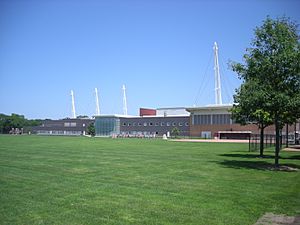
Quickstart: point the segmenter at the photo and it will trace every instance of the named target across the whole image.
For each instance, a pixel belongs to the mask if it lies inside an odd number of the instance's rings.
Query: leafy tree
[[[9,116],[8,116],[4,114],[0,114],[0,132],[3,133],[8,133],[10,130],[12,126],[11,127],[11,122]]]
[[[234,100],[235,104],[233,106],[232,111],[231,109],[233,119],[237,122],[243,125],[252,124],[256,124],[260,131],[260,157],[263,157],[264,147],[264,129],[268,126],[272,124],[272,119],[269,113],[263,110],[265,106],[266,100],[265,102],[266,90],[254,81],[249,81],[242,84],[240,88],[236,92],[234,96]],[[232,68],[235,69],[235,67]]]
[[[179,136],[180,132],[178,128],[176,127],[174,127],[171,132],[172,136],[174,136],[176,138]]]
[[[76,119],[86,119],[90,118],[86,115],[80,115],[76,117],[78,118]]]
[[[275,161],[275,166],[279,167],[280,132],[286,122],[295,122],[300,116],[300,47],[298,31],[298,27],[296,23],[285,17],[274,20],[268,17],[264,22],[262,26],[255,29],[255,37],[252,42],[252,48],[247,49],[247,52],[244,56],[245,64],[237,63],[233,65],[234,70],[238,73],[239,77],[244,80],[244,83],[255,82],[264,90],[268,90],[265,93],[265,104],[255,109],[268,113],[275,126],[276,134]]]
[[[14,113],[10,116],[12,123],[12,124],[14,128],[19,128],[19,129],[23,127],[24,127],[24,126],[26,122],[26,120],[24,116],[22,115],[14,114]]]
[[[21,129],[22,128],[26,128],[23,130],[30,131],[30,127],[36,126],[41,124],[41,120],[27,120],[23,115],[13,114],[11,116],[3,114],[0,114],[0,133],[9,133],[9,131],[13,128],[17,128]]]
[[[94,123],[93,123],[89,124],[89,126],[87,128],[87,133],[92,136],[95,136],[95,128]]]

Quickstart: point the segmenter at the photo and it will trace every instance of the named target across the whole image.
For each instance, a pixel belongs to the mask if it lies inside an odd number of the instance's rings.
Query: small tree
[[[172,136],[174,136],[176,138],[179,136],[180,132],[178,128],[176,127],[174,127],[171,132]]]
[[[89,124],[89,126],[87,128],[87,133],[92,136],[95,136],[95,128],[94,123],[93,123]]]

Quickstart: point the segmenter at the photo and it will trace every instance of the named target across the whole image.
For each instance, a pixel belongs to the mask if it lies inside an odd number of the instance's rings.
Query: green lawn
[[[253,223],[266,212],[281,213],[292,215],[300,215],[300,171],[295,172],[272,171],[266,168],[275,161],[272,157],[264,159],[255,158],[257,153],[247,153],[248,144],[186,143],[171,142],[160,140],[132,139],[112,139],[73,137],[9,136],[0,136],[0,224],[119,224],[206,224],[244,225]],[[280,163],[300,168],[300,153],[282,153]],[[271,150],[268,155],[273,156]]]

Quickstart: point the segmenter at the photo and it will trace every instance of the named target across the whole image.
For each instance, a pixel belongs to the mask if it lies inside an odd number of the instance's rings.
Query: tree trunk
[[[262,128],[264,127],[260,128],[260,157],[263,157],[264,156],[263,152],[264,154],[264,128]]]
[[[286,147],[287,149],[289,145],[288,140],[289,136],[288,135],[288,124],[286,124]]]
[[[296,120],[294,127],[294,143],[296,146],[297,142],[296,144],[297,131],[296,124],[297,126],[297,122]]]
[[[279,167],[279,159],[280,143],[280,127],[278,119],[278,116],[275,116],[275,123],[276,137],[275,152],[275,167]]]

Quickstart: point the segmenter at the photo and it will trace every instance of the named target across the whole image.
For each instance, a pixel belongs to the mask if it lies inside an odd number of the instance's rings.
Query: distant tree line
[[[14,114],[14,113],[10,115],[0,114],[0,133],[3,134],[7,134],[14,128],[22,129],[23,127],[24,132],[27,132],[31,130],[31,127],[40,125],[42,120],[38,119],[30,120],[26,119],[23,115]]]

